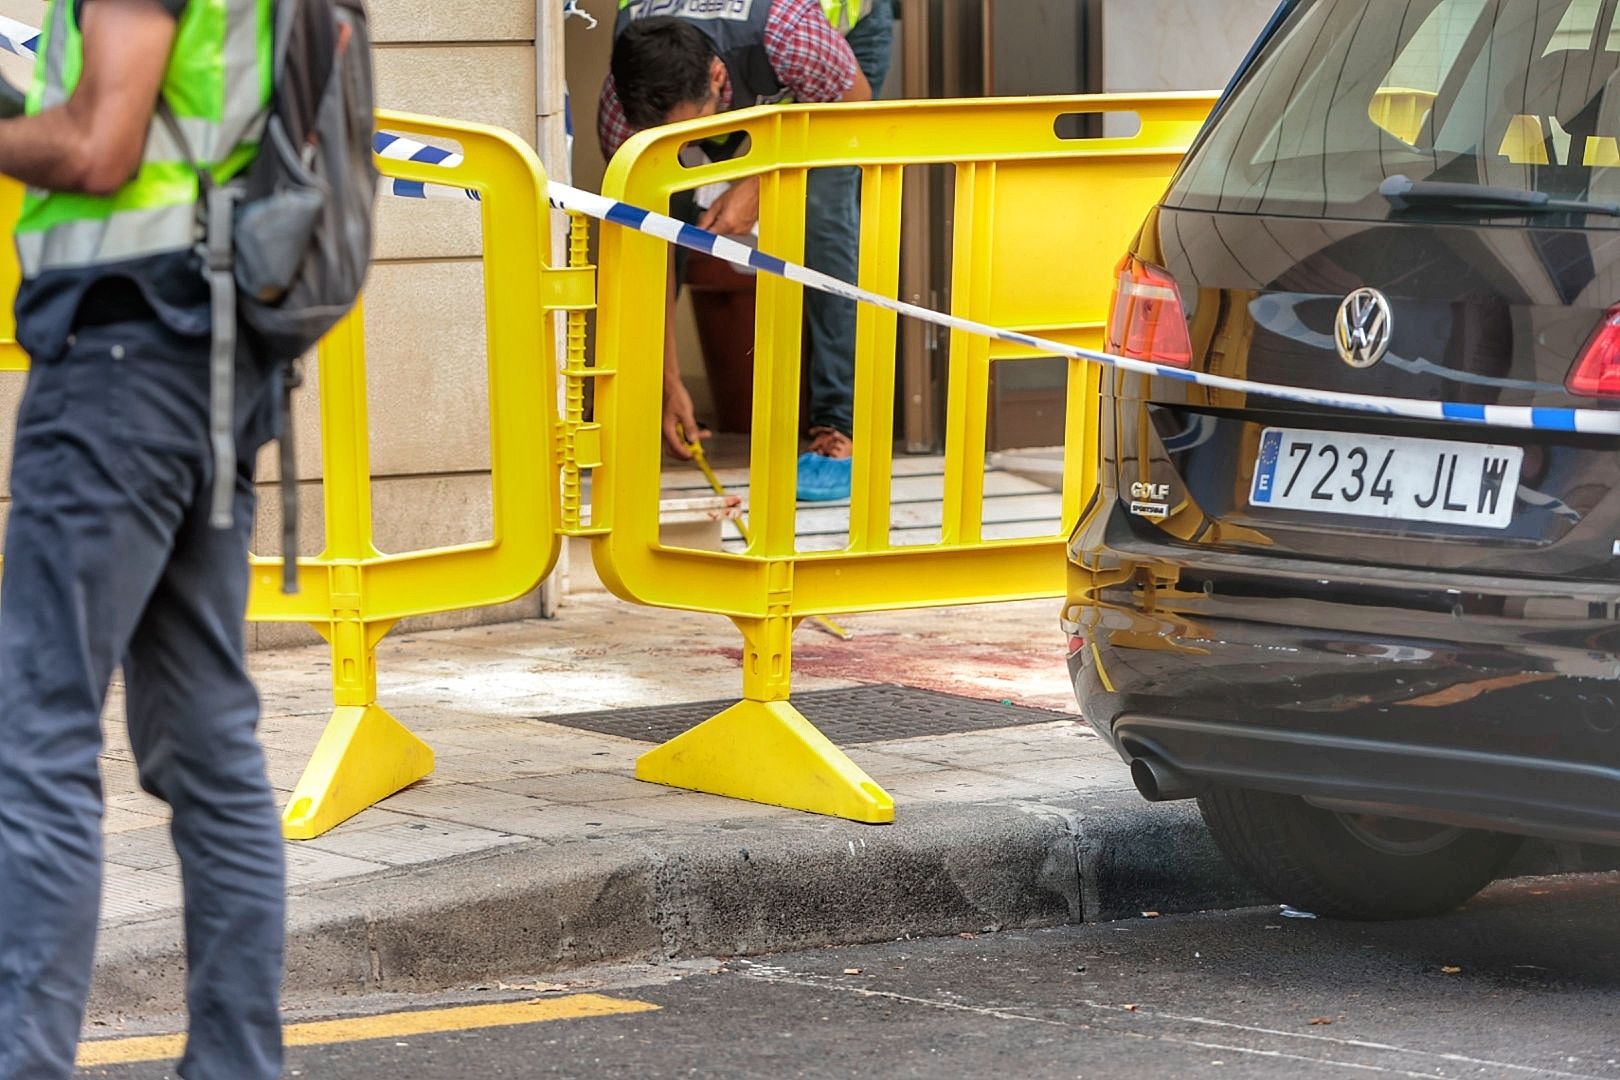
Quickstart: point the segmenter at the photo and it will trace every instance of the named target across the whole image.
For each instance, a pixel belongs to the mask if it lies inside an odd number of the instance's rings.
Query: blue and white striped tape
[[[30,60],[35,58],[40,31],[22,22],[0,15],[0,49]]]
[[[392,133],[378,131],[374,137],[374,152],[381,158],[395,160],[421,162],[451,168],[459,166],[463,160],[462,155],[408,139]],[[446,185],[428,184],[417,181],[384,178],[383,191],[401,197],[423,199],[449,199],[461,201],[480,201],[480,195],[475,191]]]
[[[1250,394],[1307,405],[1431,421],[1459,422],[1528,430],[1620,434],[1620,412],[1585,409],[1516,407],[1430,401],[1330,391],[1265,383],[1182,369],[1080,348],[1033,335],[1011,331],[882,296],[675,219],[554,182],[549,190],[551,205],[645,233],[686,248],[708,254],[732,264],[779,276],[816,290],[882,308],[944,328],[1020,345],[1044,354],[1082,360],[1112,368],[1222,390]]]
[[[589,29],[594,30],[598,24],[598,20],[588,12],[579,6],[580,0],[563,0],[563,8],[564,18],[576,17],[584,21]]]
[[[782,277],[812,289],[885,309],[944,328],[1027,347],[1041,353],[1096,363],[1105,367],[1223,390],[1314,406],[1423,420],[1486,425],[1525,430],[1620,434],[1620,411],[1503,406],[1431,401],[1330,391],[1265,383],[1178,368],[1081,348],[947,314],[880,295],[670,217],[552,181],[548,186],[551,205],[656,237],[673,244],[710,255],[737,266]],[[451,168],[461,164],[461,155],[386,132],[378,132],[373,148],[380,157],[429,163]],[[477,191],[393,178],[384,189],[399,197],[479,201]],[[39,31],[0,15],[0,48],[26,58],[33,58]]]

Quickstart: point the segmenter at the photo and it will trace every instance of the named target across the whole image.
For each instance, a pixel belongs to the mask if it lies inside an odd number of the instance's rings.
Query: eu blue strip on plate
[[[1251,502],[1257,504],[1270,504],[1273,493],[1276,467],[1280,459],[1282,433],[1273,430],[1264,433],[1257,463],[1251,498]]]

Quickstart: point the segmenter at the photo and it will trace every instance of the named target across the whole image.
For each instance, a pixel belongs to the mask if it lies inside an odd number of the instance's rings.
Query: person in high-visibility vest
[[[211,528],[210,357],[213,309],[198,247],[199,169],[226,181],[253,161],[272,84],[274,2],[263,0],[49,0],[25,115],[0,121],[0,171],[29,185],[15,237],[24,277],[16,295],[17,337],[33,361],[17,419],[0,603],[0,1080],[71,1077],[92,972],[102,875],[101,715],[115,667],[124,673],[128,734],[141,786],[169,804],[184,893],[190,1037],[178,1071],[183,1077],[266,1080],[283,1075],[280,1012],[284,913],[283,849],[277,809],[256,734],[260,705],[243,656],[255,455],[279,425],[280,368],[244,339],[236,356],[234,525]]]
[[[740,108],[783,101],[818,102],[869,100],[885,80],[893,53],[893,0],[620,0],[610,75],[603,88],[597,126],[605,157],[637,130]],[[798,491],[801,500],[836,500],[850,495],[856,314],[854,302],[808,291],[804,301],[809,334],[810,405],[806,451],[799,460]],[[806,206],[806,265],[852,283],[858,269],[859,169],[842,168],[811,171]],[[735,184],[704,211],[678,201],[675,212],[703,227],[727,235],[748,234],[758,222],[759,186],[756,179]],[[699,431],[690,397],[679,374],[671,319],[666,321],[664,434],[673,454],[689,458],[683,435]],[[734,148],[718,147],[710,155],[734,152]]]

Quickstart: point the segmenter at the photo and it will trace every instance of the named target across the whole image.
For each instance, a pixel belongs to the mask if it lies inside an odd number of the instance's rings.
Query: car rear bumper
[[[1309,568],[1209,557],[1164,549],[1131,553],[1111,550],[1076,568],[1069,616],[1072,672],[1082,711],[1127,761],[1150,755],[1193,779],[1303,795],[1325,805],[1598,843],[1620,843],[1620,603],[1614,586],[1594,587],[1581,596],[1534,582],[1449,578],[1396,569]]]

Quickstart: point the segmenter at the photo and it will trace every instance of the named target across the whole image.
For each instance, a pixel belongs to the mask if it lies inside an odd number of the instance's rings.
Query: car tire
[[[1217,843],[1232,864],[1279,902],[1324,917],[1357,920],[1384,920],[1433,916],[1452,910],[1492,882],[1519,847],[1520,837],[1391,818],[1344,814],[1320,808],[1299,797],[1231,787],[1213,787],[1198,796],[1199,807]]]

